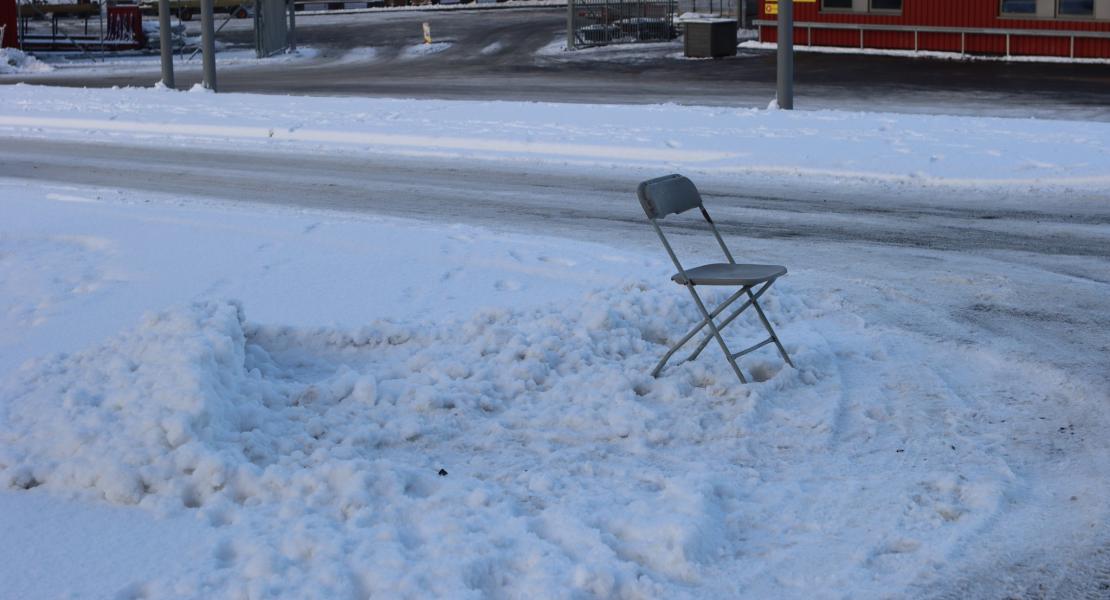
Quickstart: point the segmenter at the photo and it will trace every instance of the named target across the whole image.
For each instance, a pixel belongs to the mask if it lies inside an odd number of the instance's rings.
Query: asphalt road
[[[636,204],[628,201],[643,173],[566,176],[521,168],[506,168],[470,163],[462,170],[458,162],[377,157],[304,156],[193,148],[166,148],[32,139],[6,140],[0,148],[0,178],[22,178],[110,188],[117,187],[262,203],[471,223],[484,226],[531,230],[539,221],[554,234],[604,241],[614,230],[627,229],[633,236],[647,232]],[[1110,207],[1103,202],[1069,203],[1074,210],[1060,210],[1058,204],[1045,203],[1045,210],[963,207],[956,203],[891,203],[885,194],[840,194],[833,190],[789,190],[755,193],[740,181],[702,184],[702,190],[723,214],[718,220],[723,231],[758,239],[801,239],[830,243],[872,244],[963,252],[1010,251],[1110,259],[1110,236],[1096,226],[1110,226]],[[1110,284],[1110,273],[1102,281]]]
[[[539,52],[565,35],[565,8],[435,12],[402,12],[320,16],[298,18],[298,44],[322,51],[316,59],[293,63],[222,69],[218,77],[221,91],[313,95],[350,95],[458,99],[498,99],[602,103],[648,103],[669,102],[709,105],[765,106],[774,95],[775,59],[769,51],[741,50],[739,57],[717,60],[682,60],[680,43],[590,50],[571,53]],[[1110,66],[1093,64],[1012,63],[797,53],[797,103],[799,108],[832,108],[1110,120]],[[79,86],[148,85],[157,77],[156,66],[138,70],[110,69],[18,77],[0,77],[0,83],[24,80],[36,83]],[[403,58],[403,48],[421,42],[421,22],[430,23],[435,41],[453,44],[444,52],[420,58]],[[250,20],[235,20],[217,37],[230,47],[253,48]],[[378,57],[370,62],[344,59],[351,48],[375,47]],[[199,79],[195,68],[178,74],[179,87],[189,87]]]

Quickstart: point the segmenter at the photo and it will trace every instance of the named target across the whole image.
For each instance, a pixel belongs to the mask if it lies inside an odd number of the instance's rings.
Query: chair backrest
[[[641,204],[646,214],[649,219],[661,219],[671,214],[678,214],[690,209],[702,207],[702,199],[694,183],[686,177],[677,174],[673,174],[641,182],[638,187],[637,193]]]
[[[677,256],[667,240],[657,220],[662,219],[671,214],[678,214],[697,207],[713,234],[729,263],[735,264],[735,260],[717,228],[704,206],[701,195],[691,180],[681,175],[673,174],[642,182],[638,187],[637,193],[642,207],[679,272],[685,276],[685,272]]]

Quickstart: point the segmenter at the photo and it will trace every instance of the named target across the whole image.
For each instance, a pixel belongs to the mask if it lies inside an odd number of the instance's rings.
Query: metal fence
[[[674,19],[678,0],[568,0],[568,48],[579,48],[619,43],[655,42],[673,40],[677,35]]]

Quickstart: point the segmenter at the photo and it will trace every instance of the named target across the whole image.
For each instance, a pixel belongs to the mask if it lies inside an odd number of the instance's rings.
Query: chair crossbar
[[[669,350],[662,358],[652,372],[653,377],[657,377],[671,357],[692,338],[709,324],[711,319],[716,317],[742,296],[750,290],[746,285],[723,302],[709,314],[709,319],[704,318]],[[707,335],[705,343],[709,340],[713,339],[713,333]],[[746,304],[750,304],[749,300]]]
[[[748,293],[749,299],[741,306],[722,321],[719,326],[722,330],[730,324],[746,310],[757,302],[758,298],[762,296],[769,288],[773,282],[767,282],[754,294],[750,293],[751,286],[745,286],[745,288],[740,290],[740,293]],[[707,335],[699,343],[695,350],[684,362],[688,362],[696,359],[712,339],[712,335]]]
[[[775,338],[773,337],[769,337],[764,340],[748,348],[736,353],[732,354],[732,357],[735,359],[754,351],[773,342]]]

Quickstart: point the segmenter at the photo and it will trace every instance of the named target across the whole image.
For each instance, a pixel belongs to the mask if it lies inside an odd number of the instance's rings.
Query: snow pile
[[[503,43],[499,41],[494,41],[481,49],[479,54],[486,56],[491,55],[498,54],[504,51],[505,47]]]
[[[366,597],[727,597],[781,597],[850,585],[862,592],[899,589],[929,573],[999,511],[1006,494],[1022,485],[993,446],[991,425],[1000,411],[1012,417],[1015,406],[1052,402],[1065,415],[1076,391],[1047,371],[1035,385],[993,356],[959,351],[928,367],[934,348],[901,330],[870,329],[833,294],[802,300],[785,283],[764,302],[800,368],[789,369],[768,349],[743,364],[761,383],[741,386],[713,347],[697,362],[672,368],[656,381],[647,372],[666,344],[681,335],[695,311],[677,289],[630,281],[622,288],[590,293],[573,302],[522,310],[491,309],[458,321],[375,322],[358,330],[301,329],[250,324],[238,303],[209,302],[147,316],[140,326],[86,351],[29,361],[0,386],[0,486],[86,494],[168,515],[191,513],[223,537],[194,575],[140,583],[149,597]],[[736,326],[750,336],[759,330],[751,320]]]
[[[16,48],[0,48],[0,74],[18,74],[53,71],[53,67],[46,63],[40,61],[36,58]]]
[[[343,64],[355,62],[371,62],[379,59],[379,52],[377,48],[373,47],[357,47],[347,51],[339,58],[334,62]]]
[[[406,46],[402,48],[398,56],[402,59],[411,59],[429,56],[443,52],[449,49],[453,44],[449,42],[436,42],[432,43],[424,43]]]

